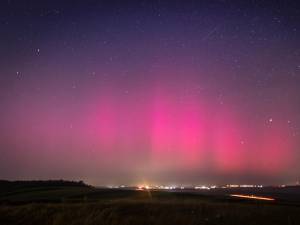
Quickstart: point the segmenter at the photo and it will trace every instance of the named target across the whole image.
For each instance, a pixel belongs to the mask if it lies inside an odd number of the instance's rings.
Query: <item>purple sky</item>
[[[225,183],[272,183],[295,182],[300,178],[300,52],[299,22],[300,8],[295,2],[250,1],[251,3],[235,1],[175,1],[157,2],[143,1],[126,4],[121,2],[81,1],[70,4],[59,1],[29,2],[3,1],[0,5],[1,20],[0,55],[0,179],[81,179],[93,184],[128,184],[153,183],[178,184]]]

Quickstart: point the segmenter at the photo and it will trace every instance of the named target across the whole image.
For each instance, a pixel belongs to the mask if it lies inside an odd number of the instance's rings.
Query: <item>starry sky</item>
[[[94,185],[147,183],[156,184],[186,184],[256,183],[271,184],[294,182],[300,179],[300,7],[298,1],[228,1],[224,0],[198,1],[60,1],[56,0],[34,1],[2,0],[0,6],[0,179],[81,179]]]

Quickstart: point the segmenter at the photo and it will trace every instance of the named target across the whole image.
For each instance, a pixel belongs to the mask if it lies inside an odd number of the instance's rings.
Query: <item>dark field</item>
[[[195,191],[191,190],[179,191],[143,191],[95,188],[76,183],[53,183],[49,184],[41,183],[36,183],[32,185],[0,183],[0,224],[8,225],[12,224],[29,225],[42,224],[64,224],[69,225],[76,224],[80,225],[87,224],[170,224],[240,224],[250,225],[300,224],[299,188],[265,188],[257,190],[237,189],[224,190],[218,189],[211,191]],[[276,201],[270,202],[234,199],[228,196],[229,193],[242,193],[259,194],[276,197]]]

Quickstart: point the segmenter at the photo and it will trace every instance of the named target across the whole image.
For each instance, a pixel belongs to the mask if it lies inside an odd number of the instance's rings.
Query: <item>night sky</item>
[[[0,4],[0,179],[75,179],[98,185],[115,184],[194,184],[253,183],[274,184],[298,181],[300,176],[300,4],[295,1],[156,1],[62,1],[32,1],[3,0]]]

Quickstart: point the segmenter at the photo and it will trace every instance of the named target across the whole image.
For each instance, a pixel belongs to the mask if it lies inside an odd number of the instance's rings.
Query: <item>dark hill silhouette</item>
[[[48,188],[55,187],[91,187],[82,181],[76,181],[56,180],[36,180],[20,181],[16,181],[0,180],[0,192],[10,191],[20,189],[34,188],[36,187],[45,188],[50,187]]]

